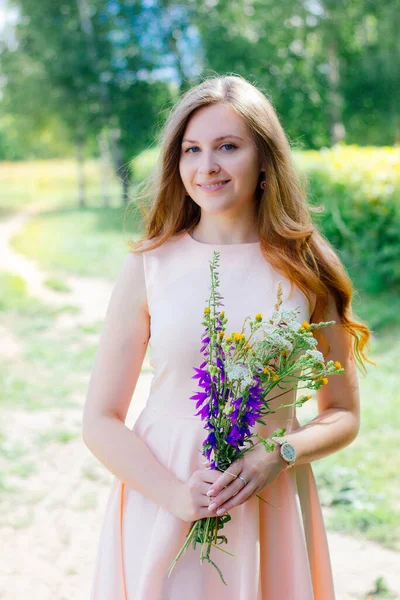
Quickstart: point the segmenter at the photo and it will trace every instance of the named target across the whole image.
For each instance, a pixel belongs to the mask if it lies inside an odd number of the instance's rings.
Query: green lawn
[[[376,334],[372,344],[372,358],[377,362],[377,367],[370,366],[367,377],[360,376],[361,426],[359,435],[352,444],[339,452],[313,463],[313,467],[320,491],[321,500],[328,508],[328,524],[330,528],[337,530],[357,531],[390,547],[400,549],[400,474],[397,464],[400,421],[398,359],[400,352],[400,342],[399,329]]]
[[[102,277],[115,279],[124,257],[129,250],[126,241],[139,237],[139,226],[136,217],[122,207],[99,208],[93,207],[80,209],[72,206],[68,208],[58,209],[43,212],[31,219],[23,231],[12,239],[12,246],[18,252],[38,261],[43,268],[58,271],[62,274]]]
[[[0,404],[1,408],[35,410],[52,407],[56,404],[66,406],[70,404],[69,397],[77,388],[78,375],[90,370],[96,346],[87,342],[83,331],[77,328],[71,332],[54,330],[54,324],[56,317],[64,312],[75,312],[77,307],[67,306],[57,309],[48,306],[31,297],[27,294],[25,282],[18,276],[0,272],[0,324],[14,335],[19,344],[20,350],[17,356],[1,359],[0,364]]]

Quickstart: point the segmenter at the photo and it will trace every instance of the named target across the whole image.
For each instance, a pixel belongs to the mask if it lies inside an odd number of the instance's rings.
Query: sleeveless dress
[[[211,556],[224,574],[225,586],[212,564],[199,562],[200,547],[186,549],[168,579],[167,570],[183,543],[190,525],[114,477],[106,510],[97,553],[91,599],[96,600],[305,600],[335,600],[327,538],[316,485],[310,463],[283,470],[276,480],[260,493],[268,504],[255,497],[228,512],[232,518],[222,530],[229,540],[222,547],[234,556],[212,548]],[[143,254],[151,332],[149,340],[153,373],[150,391],[146,404],[132,430],[143,439],[161,464],[182,481],[187,481],[195,470],[203,468],[202,443],[207,434],[199,416],[195,416],[195,401],[188,399],[198,390],[193,367],[199,367],[205,358],[200,354],[203,312],[210,290],[210,263],[214,249],[220,253],[218,272],[225,313],[228,320],[226,332],[240,331],[245,318],[260,312],[267,318],[271,315],[276,299],[277,284],[281,280],[283,287],[283,307],[300,309],[299,322],[310,319],[308,300],[295,285],[290,295],[290,283],[264,259],[259,242],[223,245],[199,243],[185,231],[173,236],[159,247]],[[295,407],[279,410],[268,418],[266,426],[256,424],[264,436],[283,426],[288,432],[299,427]],[[290,391],[285,397],[285,403],[294,402],[296,392]]]

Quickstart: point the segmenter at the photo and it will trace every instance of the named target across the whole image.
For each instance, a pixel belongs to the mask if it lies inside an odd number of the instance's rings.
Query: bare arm
[[[340,318],[333,300],[331,297],[326,320],[335,320],[335,324],[322,330],[324,336],[330,347],[329,353],[325,358],[326,362],[330,360],[339,361],[346,371],[342,374],[328,377],[329,384],[317,390],[318,414],[311,422],[284,436],[295,447],[297,456],[296,465],[312,462],[335,452],[350,444],[358,434],[360,425],[360,409],[359,390],[356,366],[351,347],[353,338],[342,328]],[[318,345],[318,349],[323,350]]]
[[[170,471],[160,464],[149,448],[141,438],[124,424],[129,405],[140,373],[150,334],[150,318],[148,313],[142,256],[130,253],[126,258],[110,299],[89,384],[83,416],[83,439],[86,445],[107,469],[123,482],[173,513],[176,509],[176,499],[181,490],[182,484]]]

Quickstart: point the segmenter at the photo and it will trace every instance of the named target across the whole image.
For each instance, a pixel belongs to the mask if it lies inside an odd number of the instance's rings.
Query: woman
[[[310,463],[351,444],[359,430],[359,397],[356,365],[369,360],[362,351],[370,336],[368,328],[351,317],[352,282],[331,246],[317,231],[294,168],[287,138],[269,101],[258,89],[239,76],[210,78],[187,92],[175,107],[164,128],[158,170],[147,191],[153,205],[146,217],[146,235],[126,258],[111,298],[88,390],[83,422],[84,441],[96,457],[115,475],[99,545],[92,595],[92,600],[196,600],[313,600],[332,600],[334,596],[330,561],[321,509]],[[278,281],[283,281],[285,307],[298,309],[301,321],[335,320],[336,324],[318,333],[318,347],[328,360],[339,361],[346,371],[317,392],[318,417],[301,428],[293,407],[280,410],[268,420],[264,436],[281,426],[287,429],[286,441],[295,449],[296,460],[290,469],[279,448],[267,454],[260,444],[223,473],[208,468],[200,451],[206,434],[189,398],[194,393],[193,368],[201,362],[202,311],[209,292],[209,263],[214,249],[220,252],[220,285],[231,332],[240,329],[245,317],[260,312],[267,316],[273,309]],[[225,587],[213,567],[199,564],[198,551],[187,550],[168,579],[167,572],[193,520],[221,513],[228,510],[232,518],[225,526],[230,556],[215,549],[215,559],[227,582]],[[149,342],[154,372],[149,398],[132,431],[123,424]],[[295,400],[294,390],[287,395],[287,404]],[[255,497],[262,492],[265,503]]]

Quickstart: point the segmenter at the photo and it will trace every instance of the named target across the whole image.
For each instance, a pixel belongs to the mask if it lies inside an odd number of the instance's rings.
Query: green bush
[[[398,288],[400,282],[400,148],[361,148],[354,146],[337,146],[320,152],[310,151],[296,154],[296,162],[309,181],[309,199],[311,204],[324,206],[324,212],[314,214],[315,222],[337,250],[357,288],[370,293],[378,293],[385,290]]]

